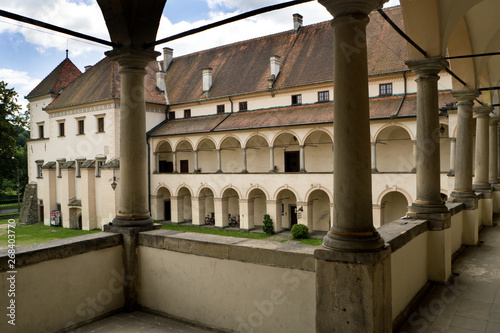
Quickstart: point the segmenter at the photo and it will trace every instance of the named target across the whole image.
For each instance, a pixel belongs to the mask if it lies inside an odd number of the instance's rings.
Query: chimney
[[[280,71],[280,56],[274,55],[270,57],[270,62],[271,78],[273,75],[275,79],[278,75]]]
[[[163,50],[163,65],[161,68],[162,71],[167,71],[173,59],[173,49],[166,47],[164,47]]]
[[[203,80],[203,94],[207,94],[211,88],[212,84],[212,68],[206,68],[202,70]]]
[[[88,66],[84,66],[85,72],[92,68],[94,66],[92,65],[86,65]]]
[[[303,24],[303,16],[297,13],[296,13],[294,14],[293,15],[294,33],[296,34],[299,30],[300,28]]]
[[[163,92],[167,91],[166,90],[165,77],[165,72],[161,71],[156,73],[157,85],[158,88]]]

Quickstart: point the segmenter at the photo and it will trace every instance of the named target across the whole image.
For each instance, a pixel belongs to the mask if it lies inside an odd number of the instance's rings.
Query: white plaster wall
[[[121,282],[122,276],[122,247],[118,246],[61,259],[45,261],[40,263],[17,269],[16,280],[16,327],[7,324],[5,312],[9,298],[7,297],[9,286],[6,279],[10,275],[6,272],[0,273],[0,287],[2,295],[0,299],[0,306],[4,311],[4,315],[0,323],[0,332],[34,332],[41,333],[58,331],[70,326],[120,308],[124,306],[123,289]]]
[[[313,332],[315,328],[315,273],[305,271],[273,267],[193,255],[140,246],[138,250],[139,254],[139,284],[138,295],[139,303],[144,307],[207,325],[242,332]]]
[[[405,308],[411,300],[426,283],[428,279],[428,274],[427,251],[427,232],[416,237],[407,244],[395,252],[391,254],[391,268],[392,290],[392,319],[394,320]]]

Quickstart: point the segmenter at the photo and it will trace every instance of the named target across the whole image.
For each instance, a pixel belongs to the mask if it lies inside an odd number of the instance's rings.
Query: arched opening
[[[227,188],[223,193],[222,198],[222,218],[223,226],[239,227],[240,210],[239,209],[239,196],[237,191],[231,188]]]
[[[404,128],[397,126],[390,126],[383,129],[379,134],[376,140],[376,152],[377,170],[380,172],[410,172],[413,168],[413,145],[409,133]]]
[[[331,225],[330,202],[328,194],[324,190],[318,189],[310,193],[308,200],[308,213],[309,217],[313,223],[309,222],[313,230],[328,231]]]
[[[217,155],[215,143],[209,139],[202,139],[197,148],[198,152],[198,171],[204,173],[215,173],[217,170]]]
[[[215,223],[214,195],[213,191],[209,188],[204,188],[200,191],[199,198],[199,215],[201,218],[200,224],[209,224],[211,225]]]
[[[263,224],[264,215],[267,213],[266,202],[267,198],[265,193],[260,189],[253,189],[249,194],[248,198],[249,210],[248,208],[249,214],[249,229],[256,227],[261,227]]]
[[[392,191],[384,195],[381,201],[382,209],[382,216],[381,220],[383,225],[398,219],[406,215],[408,208],[408,202],[405,196],[401,193],[396,191]]]
[[[156,199],[156,215],[154,218],[159,221],[164,221],[166,222],[171,221],[171,194],[169,190],[165,187],[161,187],[157,192]]]
[[[250,172],[266,172],[270,171],[270,149],[266,139],[259,135],[256,135],[249,139],[246,145],[247,155],[247,170]]]
[[[317,130],[309,134],[306,139],[304,144],[305,154],[305,169],[309,172],[333,172],[333,142],[330,136],[324,131]]]
[[[180,223],[184,222],[192,222],[192,213],[191,196],[191,192],[186,187],[182,187],[178,192],[177,201],[177,221],[172,221]]]
[[[297,137],[290,133],[282,133],[275,139],[274,144],[275,163],[277,168],[277,172],[300,172],[300,149],[298,139]]]
[[[279,192],[277,196],[277,204],[281,204],[281,220],[278,226],[281,225],[282,228],[289,229],[295,224],[297,224],[297,200],[295,194],[291,190],[285,189]]]
[[[243,159],[241,149],[241,144],[236,138],[232,137],[228,137],[222,142],[220,146],[221,152],[221,170],[224,172],[241,172],[243,169]]]
[[[165,141],[158,146],[156,152],[155,152],[157,164],[156,169],[158,173],[172,173],[174,169],[173,166],[173,152],[170,143]]]
[[[177,166],[177,170],[181,173],[192,173],[194,170],[194,153],[193,148],[190,142],[186,140],[182,140],[176,147],[176,157],[178,165]]]
[[[82,223],[81,210],[80,208],[70,207],[69,210],[69,228],[71,229],[82,230]]]

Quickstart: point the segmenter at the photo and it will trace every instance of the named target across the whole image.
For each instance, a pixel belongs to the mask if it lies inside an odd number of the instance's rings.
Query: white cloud
[[[8,88],[14,88],[17,93],[19,94],[18,103],[24,102],[26,101],[22,99],[42,80],[38,79],[31,78],[27,72],[22,71],[18,71],[6,68],[0,68],[0,81],[4,81],[8,83]]]
[[[34,0],[0,0],[0,7],[4,10],[52,24],[82,33],[104,39],[109,40],[109,37],[102,14],[96,2],[89,3],[81,2],[76,3],[68,0],[48,0],[44,1]],[[78,40],[78,46],[71,50],[74,56],[92,51],[99,50],[102,52],[103,48],[93,43],[88,42],[84,42],[68,35],[58,33],[41,28],[27,25],[11,20],[2,18],[2,22],[0,22],[0,33],[6,32],[11,33],[17,32],[22,34],[26,41],[35,45],[38,52],[42,53],[49,48],[54,48],[60,50],[66,50],[68,38],[73,42]]]
[[[391,7],[400,5],[400,0],[389,0],[388,2],[384,4],[384,7]]]

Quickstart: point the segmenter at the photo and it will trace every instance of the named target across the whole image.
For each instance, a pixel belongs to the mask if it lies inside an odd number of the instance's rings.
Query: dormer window
[[[383,84],[379,84],[379,95],[382,96],[390,96],[393,94],[392,89],[392,83],[385,83]]]
[[[175,111],[169,111],[168,114],[168,119],[171,120],[175,119]]]
[[[184,118],[190,118],[191,116],[191,110],[189,109],[185,109],[184,112]]]
[[[318,92],[318,102],[328,102],[329,100],[329,91],[322,91]]]
[[[223,104],[221,105],[217,105],[217,114],[225,113],[225,105]]]
[[[239,102],[239,111],[247,111],[248,109],[247,103],[246,101],[244,102]]]

